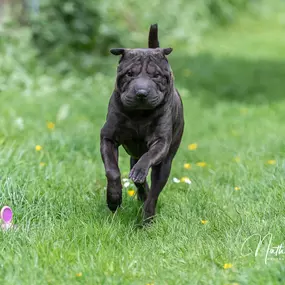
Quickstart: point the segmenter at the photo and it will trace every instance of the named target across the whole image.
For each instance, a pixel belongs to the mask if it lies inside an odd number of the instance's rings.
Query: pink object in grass
[[[13,213],[11,208],[7,206],[4,206],[1,210],[1,218],[5,224],[10,224],[12,220],[13,216]]]

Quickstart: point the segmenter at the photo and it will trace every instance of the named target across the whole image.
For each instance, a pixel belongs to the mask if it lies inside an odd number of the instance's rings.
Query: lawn
[[[122,208],[113,215],[106,206],[104,169],[99,152],[99,133],[105,119],[108,101],[114,84],[115,72],[118,58],[110,56],[102,68],[86,78],[77,75],[61,76],[34,61],[28,67],[24,64],[30,55],[24,52],[20,42],[18,48],[10,49],[8,44],[1,52],[0,101],[0,206],[9,205],[13,208],[16,228],[7,232],[0,232],[0,284],[156,284],[233,284],[285,284],[285,250],[281,248],[285,235],[284,204],[285,174],[285,50],[284,26],[276,17],[258,21],[244,16],[240,21],[229,27],[212,32],[202,41],[196,54],[192,56],[184,55],[178,51],[169,57],[175,75],[176,85],[181,92],[184,105],[186,125],[182,144],[174,161],[169,181],[160,197],[155,223],[151,227],[141,228],[141,205],[132,194],[133,185],[124,188]],[[123,178],[128,176],[129,160],[121,148],[120,165]],[[188,177],[193,183],[174,183],[173,178]],[[265,239],[258,249],[259,238]]]

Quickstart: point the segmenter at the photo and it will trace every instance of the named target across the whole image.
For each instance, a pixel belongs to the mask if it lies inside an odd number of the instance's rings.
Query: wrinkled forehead
[[[134,64],[142,66],[142,65],[151,67],[158,66],[164,69],[168,69],[169,65],[167,60],[162,51],[163,50],[158,48],[156,49],[152,49],[144,48],[146,49],[140,48],[136,48],[138,49],[126,49],[124,55],[120,61],[120,67],[122,68],[127,67],[131,67],[133,63]]]

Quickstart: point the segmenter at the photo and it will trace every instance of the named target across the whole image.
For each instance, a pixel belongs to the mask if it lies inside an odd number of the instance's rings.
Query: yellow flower
[[[41,151],[42,150],[42,146],[38,145],[36,145],[35,148],[36,151]]]
[[[230,263],[225,263],[227,264],[224,264],[223,268],[225,269],[229,269],[233,267],[234,266]]]
[[[268,160],[267,163],[268,164],[272,165],[276,164],[276,160]]]
[[[40,162],[40,166],[43,167],[47,164],[43,162]]]
[[[202,225],[203,224],[205,224],[209,221],[205,220],[201,220]]]
[[[236,156],[234,159],[235,162],[239,163],[241,159],[240,158],[239,156]]]
[[[52,122],[48,122],[47,124],[47,128],[51,130],[53,130],[55,128],[55,124]]]
[[[132,197],[133,196],[134,196],[136,192],[134,191],[136,190],[131,189],[129,190],[128,191],[128,195]]]
[[[193,73],[188,69],[184,69],[183,71],[183,75],[186,77],[188,77]]]
[[[190,184],[192,183],[190,179],[187,177],[182,177],[180,181],[185,183]]]
[[[154,283],[152,281],[151,283],[147,283],[146,285],[154,285]]]
[[[237,191],[240,190],[240,187],[237,186],[233,188]]]
[[[188,145],[188,150],[192,150],[190,151],[195,150],[196,150],[198,146],[198,144],[197,143],[193,143]]]
[[[206,162],[199,162],[195,164],[200,167],[205,167],[206,166]]]
[[[191,164],[189,163],[185,163],[184,166],[185,169],[191,169]]]
[[[78,272],[80,273],[76,273],[76,277],[81,277],[82,276],[82,272]]]
[[[240,113],[243,114],[247,114],[248,110],[247,108],[240,108]]]

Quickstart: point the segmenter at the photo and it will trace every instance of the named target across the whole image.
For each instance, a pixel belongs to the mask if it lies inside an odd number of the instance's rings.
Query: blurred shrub
[[[248,11],[252,11],[259,8],[261,2],[267,0],[165,0],[146,0],[142,1],[130,0],[122,0],[118,1],[108,0],[101,0],[98,9],[104,21],[108,23],[108,29],[112,30],[119,35],[124,45],[129,47],[140,46],[146,47],[148,27],[152,23],[159,23],[160,42],[164,46],[171,45],[177,49],[187,53],[194,53],[197,45],[200,41],[205,31],[210,30],[221,24],[225,25],[234,21],[241,12]]]
[[[97,53],[104,55],[108,54],[108,50],[112,46],[137,47],[146,47],[148,27],[152,23],[159,23],[160,41],[163,46],[169,45],[186,53],[193,53],[203,33],[216,25],[225,24],[234,20],[239,12],[245,10],[254,2],[259,2],[259,0],[166,0],[146,0],[142,1],[130,0],[99,0],[95,1],[91,0],[45,0],[41,2],[40,13],[32,20],[32,39],[39,52],[52,62],[60,63],[64,70],[74,58],[75,64],[85,67],[92,67],[96,59],[93,55]],[[63,57],[65,64],[61,63]]]
[[[67,61],[73,60],[78,65],[89,62],[79,58],[83,55],[106,54],[111,44],[117,44],[119,41],[118,35],[102,31],[100,27],[102,20],[95,1],[67,0],[46,0],[41,3],[40,12],[32,17],[31,25],[32,35],[32,41],[38,50],[40,55],[45,57],[51,64],[59,61],[64,57]]]
[[[212,18],[216,23],[221,24],[226,24],[234,20],[239,12],[246,10],[253,1],[249,0],[208,0],[206,4],[210,14]]]
[[[81,5],[79,0],[68,1],[64,0],[62,1],[52,0],[45,3],[42,7],[42,12],[34,19],[32,27],[33,37],[34,42],[41,52],[48,51],[58,46],[69,47],[70,49],[90,51],[94,48],[96,39],[98,36],[98,29],[100,22],[100,17],[98,12],[91,6],[85,4]]]

